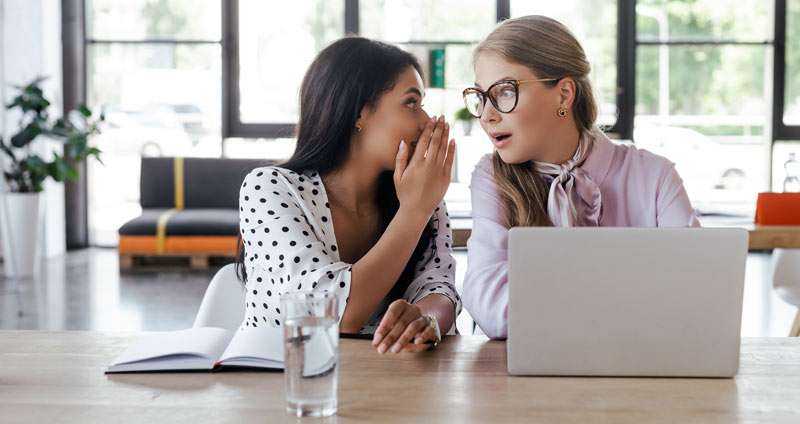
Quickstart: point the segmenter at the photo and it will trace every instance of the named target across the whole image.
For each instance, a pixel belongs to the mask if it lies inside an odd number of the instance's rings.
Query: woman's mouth
[[[511,137],[511,133],[503,133],[497,132],[499,133],[492,133],[490,137],[493,144],[494,144],[495,148],[500,149],[506,146],[510,143]]]

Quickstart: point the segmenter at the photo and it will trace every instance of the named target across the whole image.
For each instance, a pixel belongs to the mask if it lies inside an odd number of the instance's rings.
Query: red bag
[[[755,224],[762,225],[800,225],[800,193],[790,192],[765,192],[758,194],[755,219]]]

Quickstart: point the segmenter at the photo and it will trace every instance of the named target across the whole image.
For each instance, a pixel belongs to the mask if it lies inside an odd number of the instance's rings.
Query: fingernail
[[[373,346],[375,346],[379,344],[383,337],[380,333],[375,333],[373,342]]]
[[[401,140],[399,147],[400,152],[401,151],[405,149],[405,141]]]
[[[384,345],[382,345],[378,347],[378,353],[380,354],[384,354],[386,350],[386,346]]]
[[[391,352],[394,353],[398,353],[400,351],[401,347],[399,344],[396,344],[392,347]]]

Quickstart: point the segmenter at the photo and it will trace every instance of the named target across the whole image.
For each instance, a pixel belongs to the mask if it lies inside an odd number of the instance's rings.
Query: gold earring
[[[564,118],[567,116],[567,109],[564,107],[562,106],[557,109],[557,113],[559,117]]]

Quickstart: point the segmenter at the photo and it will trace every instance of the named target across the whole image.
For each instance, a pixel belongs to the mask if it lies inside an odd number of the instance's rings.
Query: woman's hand
[[[395,301],[389,306],[374,335],[372,345],[376,347],[378,352],[382,354],[388,351],[393,353],[404,352],[419,352],[429,349],[431,345],[436,339],[436,332],[429,324],[429,319],[423,316],[419,307],[401,299]]]
[[[442,200],[449,186],[455,154],[455,140],[448,140],[449,134],[449,126],[441,115],[438,119],[434,118],[426,125],[419,138],[412,156],[407,140],[401,142],[396,159],[394,175],[394,182],[401,209],[423,213],[430,216],[435,208]]]

